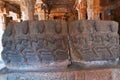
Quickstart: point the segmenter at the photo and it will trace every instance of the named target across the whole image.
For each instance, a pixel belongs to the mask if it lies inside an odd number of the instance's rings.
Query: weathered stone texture
[[[82,60],[87,61],[101,60],[105,60],[114,59],[119,57],[119,36],[117,32],[118,30],[118,24],[116,22],[110,21],[76,21],[69,24],[70,39],[70,43],[72,59],[73,62],[78,62]]]
[[[6,29],[2,40],[4,49],[2,53],[2,57],[6,65],[6,70],[1,70],[0,75],[0,80],[116,80],[114,79],[119,80],[119,76],[118,71],[114,71],[111,69],[105,69],[95,70],[92,68],[99,67],[100,69],[100,65],[96,66],[97,64],[91,68],[88,66],[93,64],[93,65],[98,62],[98,64],[103,63],[101,64],[105,63],[104,67],[108,67],[110,65],[115,66],[111,63],[118,64],[119,58],[119,36],[117,32],[118,30],[118,25],[116,22],[110,21],[78,21],[72,22],[68,24],[64,21],[58,20],[54,20],[56,21],[26,21],[19,23],[10,23]],[[84,69],[92,69],[94,70],[80,70],[81,68]],[[88,65],[83,64],[85,61]],[[51,72],[49,71],[54,70]],[[2,74],[5,73],[7,74]]]
[[[90,70],[86,71],[82,70],[84,71],[79,71],[75,72],[75,78],[76,76],[75,80],[112,80],[112,69],[105,69],[101,70]]]
[[[24,21],[26,22],[16,23],[10,23],[5,31],[4,35],[3,36],[3,43],[4,49],[2,53],[3,60],[4,60],[8,68],[13,69],[34,69],[45,68],[49,68],[53,67],[55,68],[59,67],[60,68],[67,67],[67,66],[69,63],[68,49],[67,32],[67,26],[66,22],[62,21]]]
[[[113,80],[120,80],[120,68],[116,68],[118,69],[114,69],[112,72],[112,74]]]
[[[118,79],[114,79],[112,75],[113,75],[113,73],[114,69],[105,69],[101,70],[101,69],[99,70],[88,70],[74,71],[70,71],[66,72],[68,71],[58,72],[28,72],[16,73],[18,72],[14,73],[11,73],[0,75],[0,80],[120,80]],[[114,75],[116,75],[115,73]],[[115,78],[117,78],[116,76]]]
[[[8,80],[68,80],[66,76],[68,74],[63,72],[64,73],[59,73],[55,72],[57,73],[27,73],[19,74],[21,73],[15,74],[9,74],[8,76]]]
[[[97,71],[93,71],[85,72],[85,80],[112,80],[112,71],[110,70],[95,70]]]

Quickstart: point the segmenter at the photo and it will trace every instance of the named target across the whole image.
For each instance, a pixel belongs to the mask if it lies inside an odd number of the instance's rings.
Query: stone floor
[[[0,74],[0,80],[120,80],[120,69],[101,69],[97,70],[87,70],[73,71],[69,71],[53,72],[21,72],[23,73],[19,72],[11,73],[4,74]]]

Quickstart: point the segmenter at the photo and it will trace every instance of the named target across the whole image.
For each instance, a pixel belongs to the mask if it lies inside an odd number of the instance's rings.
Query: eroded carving
[[[4,50],[2,54],[4,60],[9,60],[5,62],[8,68],[17,69],[18,67],[23,68],[24,66],[28,67],[32,67],[34,69],[38,69],[46,67],[53,67],[55,68],[60,67],[58,68],[64,67],[65,69],[69,63],[68,47],[67,36],[67,26],[65,22],[63,21],[27,21],[19,23],[14,23],[14,24],[11,28],[11,25],[7,27],[9,28],[5,31],[10,33],[5,33],[3,38]],[[10,38],[11,39],[6,39],[6,38]],[[64,29],[61,28],[65,27],[64,28]],[[4,41],[5,40],[7,41]],[[13,48],[15,49],[12,49]]]
[[[27,21],[19,23],[10,23],[7,28],[3,36],[3,45],[4,49],[2,53],[2,57],[5,62],[7,66],[7,68],[14,69],[32,69],[51,68],[59,68],[64,67],[64,68],[68,66],[70,61],[74,62],[79,62],[82,60],[88,61],[105,60],[115,59],[119,57],[120,56],[119,51],[119,36],[117,32],[118,28],[118,26],[116,22],[108,21],[77,21],[69,23],[69,26],[66,25],[68,24],[64,21],[54,20],[56,21]],[[69,51],[70,53],[72,55],[69,55]]]
[[[118,27],[116,22],[98,21],[75,21],[77,22],[70,23],[69,29],[70,35],[70,42],[71,50],[72,60],[76,62],[79,62],[81,60],[90,61],[99,60],[103,60],[114,59],[119,57],[119,36],[116,31],[117,31]],[[84,25],[84,28],[81,27]],[[77,25],[78,24],[80,25]]]

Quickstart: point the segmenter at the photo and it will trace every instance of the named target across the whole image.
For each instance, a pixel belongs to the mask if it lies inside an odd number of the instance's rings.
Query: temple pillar
[[[99,20],[100,18],[100,0],[93,0],[93,16],[94,14],[93,19],[95,20]]]
[[[28,11],[28,5],[27,0],[21,0],[20,6],[21,10],[21,18],[24,22],[24,20],[29,20]]]
[[[86,0],[78,0],[78,5],[77,3],[78,7],[77,5],[78,15],[78,19],[81,20],[85,20],[87,16],[86,17],[87,11],[87,4]]]
[[[88,20],[92,20],[94,15],[93,14],[93,0],[87,0],[87,12]]]
[[[3,2],[0,0],[0,62],[1,66],[0,64],[0,69],[4,67],[5,66],[2,60],[1,56],[2,50],[3,52],[2,42],[2,38],[4,31],[5,27],[5,23],[4,14],[5,11],[4,4],[5,6],[4,2]]]
[[[5,3],[0,0],[0,28],[1,26],[3,30],[5,28],[4,15],[5,9],[4,4]]]
[[[35,6],[35,15],[38,15],[38,20],[45,20],[45,12],[43,8],[42,7],[43,3],[42,0],[37,0]]]
[[[20,4],[22,16],[22,20],[33,20],[34,18],[34,9],[35,1],[37,0],[21,0],[21,4]]]
[[[88,20],[99,20],[100,18],[100,0],[87,0],[87,10]]]

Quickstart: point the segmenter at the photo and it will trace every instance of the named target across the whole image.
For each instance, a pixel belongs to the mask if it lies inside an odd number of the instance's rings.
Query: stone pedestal
[[[69,71],[65,71],[57,72],[59,71],[55,72],[16,72],[4,74],[0,74],[0,80],[120,80],[120,72],[119,74],[120,69],[100,69],[98,70],[85,70]]]

